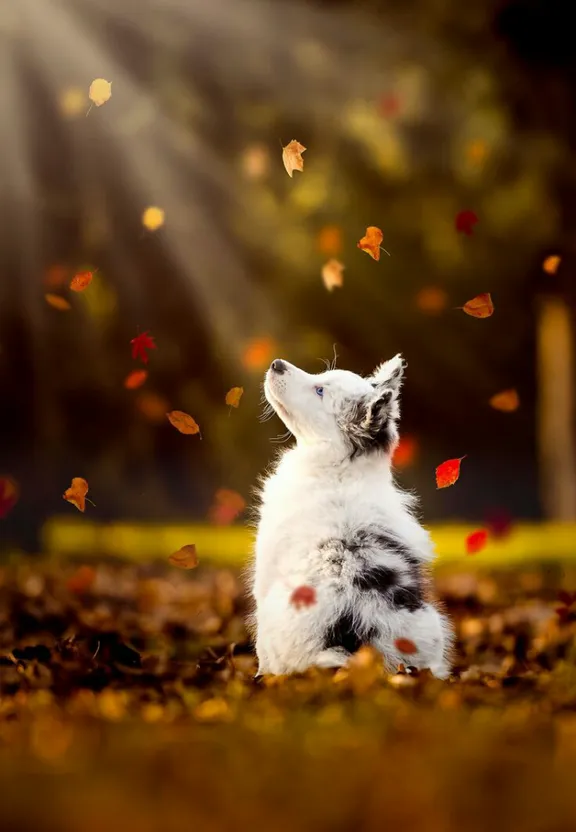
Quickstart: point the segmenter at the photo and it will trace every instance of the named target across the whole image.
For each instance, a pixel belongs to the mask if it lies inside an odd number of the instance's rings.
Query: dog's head
[[[405,365],[403,358],[399,354],[390,360],[381,364],[371,377],[364,378],[351,372],[335,369],[314,376],[281,359],[274,360],[266,374],[264,387],[266,399],[298,441],[307,444],[326,441],[341,447],[355,456],[378,450],[391,454],[398,441],[397,422],[399,418],[399,397]]]

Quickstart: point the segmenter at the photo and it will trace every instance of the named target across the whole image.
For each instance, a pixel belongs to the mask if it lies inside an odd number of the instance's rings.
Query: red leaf
[[[453,485],[458,479],[460,475],[460,466],[461,462],[465,457],[455,459],[450,459],[439,465],[436,469],[436,480],[437,488],[444,488]]]
[[[90,565],[82,565],[69,578],[66,583],[67,589],[71,592],[78,594],[83,594],[93,585],[96,578],[96,572]]]
[[[86,271],[84,272],[76,273],[72,280],[70,284],[70,289],[76,292],[82,292],[89,286],[92,281],[94,273],[91,271]]]
[[[401,652],[407,655],[412,655],[418,652],[416,645],[410,640],[406,638],[397,638],[394,643],[395,647]]]
[[[316,590],[312,587],[303,585],[296,588],[292,593],[290,599],[290,603],[298,609],[311,606],[316,603]]]
[[[19,490],[15,481],[9,477],[0,477],[0,519],[6,517],[18,500],[19,494]]]
[[[142,385],[147,380],[148,374],[146,370],[141,369],[132,371],[124,380],[124,387],[127,389],[136,389]]]
[[[488,531],[481,529],[472,533],[466,537],[466,548],[467,554],[475,554],[483,549],[486,545],[488,538]]]
[[[140,334],[131,340],[132,350],[132,358],[135,359],[140,358],[144,364],[148,363],[149,358],[146,350],[156,349],[157,347],[152,336],[150,336],[148,332],[145,332]]]
[[[456,230],[469,236],[473,234],[473,227],[478,221],[478,217],[473,210],[465,210],[460,212],[456,215],[455,222]]]

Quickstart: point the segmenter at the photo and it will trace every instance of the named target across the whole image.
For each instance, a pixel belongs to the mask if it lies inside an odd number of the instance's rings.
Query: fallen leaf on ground
[[[141,369],[132,371],[124,380],[124,387],[127,389],[135,389],[141,386],[146,380],[148,376],[148,371]]]
[[[383,238],[383,233],[378,227],[370,226],[366,229],[365,236],[357,243],[357,247],[369,254],[374,260],[378,261],[380,258],[380,249]]]
[[[149,231],[154,231],[161,227],[164,223],[165,217],[165,211],[156,206],[150,206],[143,212],[142,219],[142,223]]]
[[[456,215],[455,222],[456,230],[469,236],[473,234],[473,230],[476,223],[478,223],[478,217],[473,210],[465,210],[460,212]]]
[[[466,302],[463,307],[460,307],[467,315],[478,318],[486,318],[491,316],[494,311],[494,307],[490,293],[483,293]]]
[[[225,399],[226,404],[232,407],[238,408],[242,396],[244,391],[243,387],[232,387],[227,393]]]
[[[48,293],[44,296],[47,303],[52,307],[60,311],[66,311],[71,309],[71,304],[64,298],[58,295],[50,293]]]
[[[111,96],[111,82],[101,78],[96,78],[91,84],[89,90],[89,98],[95,106],[99,107],[108,101]]]
[[[94,584],[96,577],[96,570],[92,567],[88,565],[84,565],[79,567],[67,581],[66,583],[67,589],[71,592],[78,594],[84,593]]]
[[[67,489],[62,498],[74,505],[79,511],[84,512],[85,510],[85,502],[89,487],[87,482],[84,478],[76,477],[72,479],[71,486]]]
[[[303,165],[304,163],[301,154],[307,149],[296,140],[293,140],[282,149],[282,160],[285,168],[289,176],[292,178],[294,170],[303,172]]]
[[[316,591],[312,586],[302,585],[293,590],[290,599],[291,604],[298,609],[311,606],[316,603]]]
[[[187,435],[193,435],[201,432],[199,426],[196,422],[190,415],[182,411],[175,410],[167,413],[166,415],[171,424],[180,432]]]
[[[556,273],[561,261],[561,257],[557,255],[551,255],[546,258],[543,263],[543,270],[547,273],[552,275]]]
[[[328,291],[332,291],[336,287],[342,287],[343,283],[343,275],[344,265],[339,261],[335,259],[330,259],[322,268],[322,279],[325,287]]]
[[[72,279],[70,286],[70,290],[77,292],[82,292],[89,286],[92,281],[93,277],[93,271],[78,272]]]
[[[480,551],[486,546],[488,538],[488,533],[485,529],[480,529],[468,535],[465,542],[467,554],[475,554]]]
[[[19,491],[17,483],[10,477],[4,477],[0,477],[0,519],[4,518],[12,509],[18,500],[19,496]]]
[[[195,544],[187,544],[179,549],[178,551],[169,556],[168,561],[174,566],[183,569],[191,569],[198,566],[198,558]]]
[[[489,399],[489,403],[492,408],[504,412],[513,412],[518,409],[520,402],[518,394],[515,389],[508,389],[496,394]]]
[[[149,332],[145,332],[138,335],[130,341],[132,348],[131,354],[133,359],[139,359],[146,364],[150,360],[146,350],[157,349],[157,346],[154,341],[153,337],[149,335]]]
[[[465,457],[455,459],[449,459],[439,465],[436,469],[436,480],[437,488],[443,488],[453,485],[458,479],[460,475],[460,468],[461,462]]]
[[[418,650],[414,642],[406,638],[397,638],[394,643],[395,647],[401,652],[410,655],[414,654],[418,652]]]

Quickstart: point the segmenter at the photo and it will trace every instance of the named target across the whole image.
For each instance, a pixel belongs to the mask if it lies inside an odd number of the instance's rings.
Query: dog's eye
[[[324,393],[324,388],[320,386],[316,386],[315,389],[316,394],[322,398]]]

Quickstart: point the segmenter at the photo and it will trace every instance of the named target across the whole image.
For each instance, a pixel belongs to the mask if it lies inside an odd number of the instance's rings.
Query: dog
[[[296,445],[285,451],[262,483],[257,518],[255,554],[251,578],[254,609],[252,621],[258,661],[258,674],[289,674],[313,667],[334,668],[344,666],[355,651],[367,643],[381,652],[387,671],[396,672],[399,665],[429,670],[440,680],[450,676],[453,634],[450,622],[430,594],[429,566],[435,555],[430,538],[415,516],[415,498],[395,485],[390,461],[398,442],[399,401],[406,363],[399,353],[366,378],[345,370],[331,369],[314,376],[280,358],[273,361],[265,376],[264,391],[268,404],[296,439]]]

